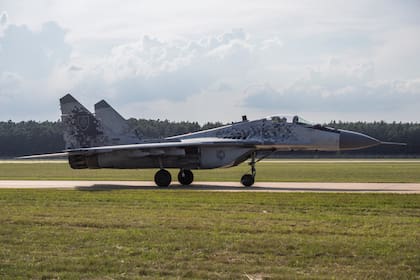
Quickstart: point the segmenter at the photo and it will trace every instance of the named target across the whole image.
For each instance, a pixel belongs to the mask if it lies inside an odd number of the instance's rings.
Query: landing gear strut
[[[155,182],[157,186],[162,187],[167,187],[170,185],[171,181],[171,175],[168,171],[164,169],[159,169],[161,170],[157,171],[154,177]]]
[[[194,176],[190,169],[181,169],[178,174],[178,180],[180,184],[185,185],[189,185],[193,182],[194,178]]]
[[[253,185],[255,181],[256,172],[255,163],[256,165],[255,157],[255,153],[254,151],[251,155],[251,161],[249,164],[251,167],[251,174],[246,174],[241,177],[241,182],[245,187],[249,187]]]

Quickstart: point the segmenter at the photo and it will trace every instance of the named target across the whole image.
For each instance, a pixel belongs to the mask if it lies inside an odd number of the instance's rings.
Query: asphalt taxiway
[[[420,193],[420,183],[318,183],[276,182],[257,182],[253,187],[243,187],[240,183],[232,182],[196,182],[189,186],[174,184],[169,187],[163,189],[178,190],[208,191],[241,192],[239,191],[255,192],[327,192],[372,193]],[[162,189],[155,186],[154,182],[148,181],[69,181],[23,180],[2,180],[0,183],[0,189],[69,189],[85,191],[95,191],[118,190],[130,189],[151,190]]]

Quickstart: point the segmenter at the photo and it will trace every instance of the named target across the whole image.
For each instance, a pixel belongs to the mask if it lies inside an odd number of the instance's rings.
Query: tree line
[[[64,142],[62,134],[63,129],[61,121],[46,121],[42,122],[30,121],[12,122],[14,121],[2,121],[0,124],[0,157],[4,158],[35,154],[49,153],[61,151],[64,147]],[[395,122],[391,123],[381,122],[339,122],[333,121],[325,125],[336,128],[351,130],[363,133],[384,141],[401,142],[408,143],[408,147],[392,146],[381,146],[359,151],[339,153],[341,155],[370,155],[374,156],[399,155],[407,156],[420,155],[420,123],[399,123]],[[153,139],[160,138],[208,129],[223,125],[223,123],[218,122],[201,125],[197,122],[191,122],[187,121],[179,122],[174,122],[166,120],[156,120],[136,119],[132,118],[128,120],[131,127],[136,130],[145,139]],[[283,153],[283,155],[290,156],[301,154],[307,156],[316,156],[331,155],[331,153]]]

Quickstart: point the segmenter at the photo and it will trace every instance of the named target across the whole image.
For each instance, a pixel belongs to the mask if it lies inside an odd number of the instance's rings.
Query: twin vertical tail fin
[[[126,120],[107,103],[103,100],[95,104],[95,111],[96,117],[69,93],[60,99],[60,104],[62,115],[62,121],[64,128],[64,138],[67,149],[73,149],[100,146],[116,145],[121,144],[131,144],[140,142],[139,138],[130,128]]]
[[[102,100],[95,104],[95,115],[101,122],[105,128],[106,133],[108,140],[112,142],[113,145],[124,144],[130,144],[139,143],[140,139],[138,135],[135,130],[131,129],[127,121],[113,108],[104,100]]]
[[[64,132],[65,149],[73,149],[91,147],[104,145],[107,141],[103,126],[101,124],[89,110],[88,110],[73,97],[69,93],[60,99],[60,106],[62,114],[62,120]]]

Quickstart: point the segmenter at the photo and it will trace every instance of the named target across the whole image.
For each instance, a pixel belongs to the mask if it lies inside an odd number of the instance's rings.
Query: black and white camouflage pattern
[[[100,146],[105,144],[108,140],[104,133],[104,129],[100,122],[90,113],[86,112],[82,109],[75,107],[70,114],[62,115],[62,120],[64,128],[64,137],[66,145],[66,149],[70,149],[90,147]]]
[[[265,119],[261,119],[254,121],[248,121],[234,124],[206,131],[188,134],[176,137],[170,137],[173,139],[183,139],[203,137],[214,137],[228,139],[235,139],[245,141],[249,141],[262,143],[295,143],[299,141],[296,133],[296,129],[293,124],[282,122],[275,122]]]

